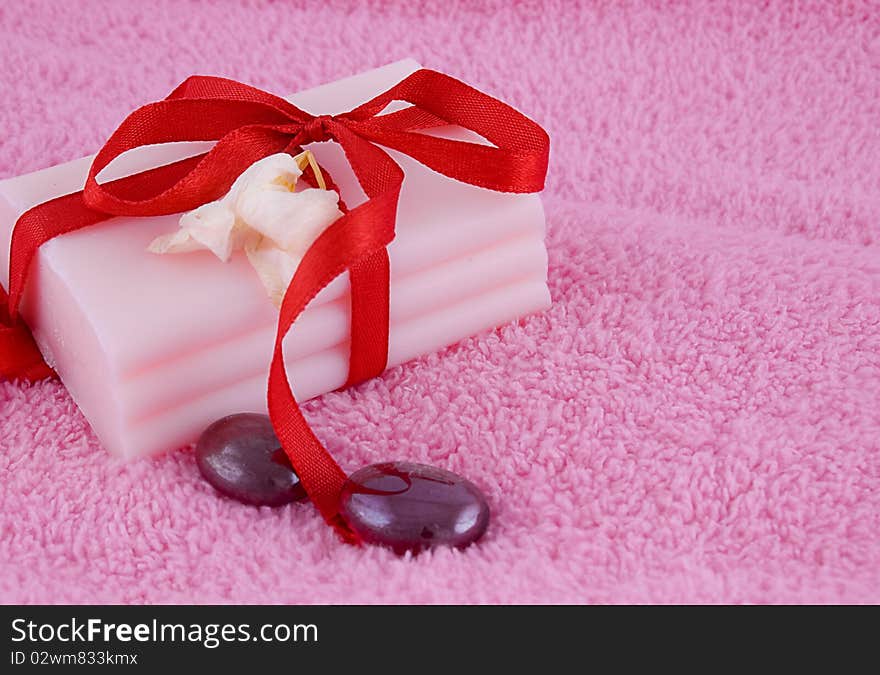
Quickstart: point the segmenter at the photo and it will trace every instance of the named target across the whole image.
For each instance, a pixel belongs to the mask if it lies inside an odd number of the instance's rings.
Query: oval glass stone
[[[473,483],[449,471],[426,465],[404,462],[391,462],[371,465],[352,474],[343,488],[340,506],[340,512],[350,526],[365,542],[389,546],[398,553],[442,545],[463,548],[480,538],[486,530],[489,522],[489,508],[484,496]]]
[[[275,434],[268,416],[250,413],[243,413],[222,418],[208,427],[198,440],[195,452],[196,462],[203,477],[221,493],[244,503],[259,506],[276,506],[304,499],[306,494]]]

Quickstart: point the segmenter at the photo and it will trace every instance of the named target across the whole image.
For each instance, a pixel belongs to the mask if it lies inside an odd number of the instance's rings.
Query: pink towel
[[[44,2],[0,4],[0,176],[11,176],[93,152],[131,108],[164,95],[191,72],[231,76],[279,92],[292,91],[410,55],[505,99],[545,124],[554,142],[547,200],[553,308],[544,314],[472,339],[351,390],[322,397],[306,407],[317,431],[349,471],[374,461],[398,458],[437,464],[473,479],[490,498],[494,520],[484,541],[465,551],[439,550],[412,558],[341,544],[309,505],[257,510],[220,497],[200,478],[188,448],[125,466],[106,456],[60,383],[0,384],[0,596],[3,602],[880,602],[880,79],[880,11],[858,3],[677,3],[628,6],[566,2],[325,2],[306,9],[270,2]]]

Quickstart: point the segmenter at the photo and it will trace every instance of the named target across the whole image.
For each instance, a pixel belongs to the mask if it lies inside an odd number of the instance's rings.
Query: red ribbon
[[[322,515],[347,540],[356,544],[357,538],[338,514],[339,495],[347,477],[309,427],[293,395],[285,371],[281,341],[313,297],[343,271],[349,270],[351,285],[351,346],[347,386],[382,373],[387,360],[389,266],[386,247],[394,238],[397,203],[405,174],[380,145],[406,154],[434,170],[459,181],[500,192],[536,192],[543,188],[549,153],[549,138],[541,127],[511,107],[444,74],[422,68],[382,94],[345,114],[316,117],[267,92],[227,79],[197,76],[187,79],[164,100],[145,105],[127,117],[96,156],[82,191],[45,202],[24,213],[16,224],[11,241],[8,312],[0,311],[0,377],[34,380],[52,375],[17,314],[29,269],[38,247],[53,237],[118,216],[154,216],[188,211],[224,195],[242,172],[259,159],[278,152],[299,153],[305,144],[330,140],[339,143],[368,199],[338,218],[310,247],[295,273],[282,302],[268,384],[268,406],[272,424],[303,485]],[[177,141],[218,141],[208,153],[100,185],[96,176],[120,154],[140,146]],[[432,137],[419,130],[446,124],[469,128],[495,145],[491,146]],[[413,104],[398,112],[379,115],[394,100]],[[7,300],[1,288],[0,302]]]

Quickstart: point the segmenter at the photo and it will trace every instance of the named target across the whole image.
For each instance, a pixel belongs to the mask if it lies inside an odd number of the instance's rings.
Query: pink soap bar
[[[237,411],[265,412],[265,386],[277,312],[243,254],[224,264],[207,252],[159,256],[145,250],[154,237],[177,228],[178,215],[156,218],[120,218],[56,238],[39,249],[22,310],[47,361],[54,366],[108,451],[128,457],[157,453],[192,442],[211,421]],[[543,210],[538,196],[499,194],[449,180],[401,154],[390,151],[407,174],[398,209],[397,237],[388,249],[391,262],[391,329],[388,365],[397,364],[549,305]],[[349,323],[348,278],[344,274],[317,296],[284,342],[291,385],[300,400],[343,386],[346,378]],[[9,239],[16,218],[32,205],[81,188],[91,159],[85,158],[0,183],[0,281],[7,283]],[[415,61],[406,60],[291,96],[290,101],[314,114],[331,114],[348,110],[398,82],[419,67]],[[100,178],[109,180],[205,150],[205,144],[185,143],[138,149],[117,160]],[[337,145],[323,142],[309,146],[335,178],[350,206],[365,198]],[[434,134],[485,142],[464,130],[445,127]]]

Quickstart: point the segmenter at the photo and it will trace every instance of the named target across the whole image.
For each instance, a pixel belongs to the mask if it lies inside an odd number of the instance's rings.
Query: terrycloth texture
[[[200,478],[188,449],[125,466],[106,456],[60,383],[0,384],[0,599],[9,602],[880,602],[880,75],[880,8],[856,3],[730,3],[577,6],[574,2],[510,3],[324,2],[303,10],[284,3],[17,2],[0,4],[0,175],[13,175],[93,152],[129,109],[165,94],[190,72],[222,74],[285,93],[410,55],[433,67],[450,72],[514,104],[547,126],[554,143],[547,199],[553,309],[393,371],[354,390],[326,396],[306,406],[316,428],[348,470],[394,457],[441,465],[474,479],[491,499],[494,519],[484,542],[464,552],[442,550],[412,558],[341,544],[308,504],[261,511],[220,498]]]

